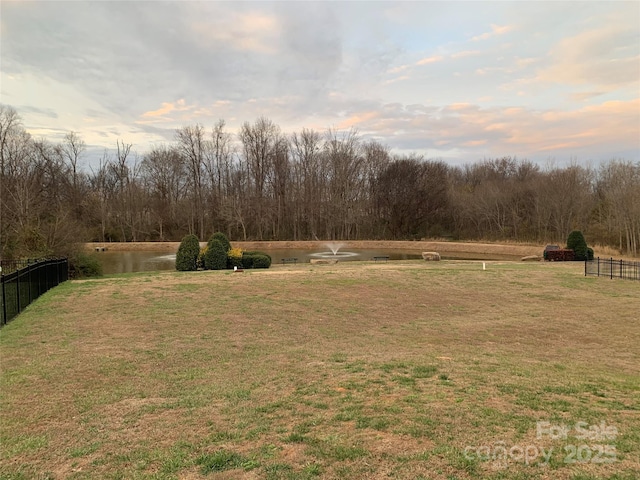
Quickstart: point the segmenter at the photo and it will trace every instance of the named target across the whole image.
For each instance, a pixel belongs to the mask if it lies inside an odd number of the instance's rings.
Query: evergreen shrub
[[[212,240],[216,240],[220,241],[225,249],[225,253],[231,250],[231,246],[230,242],[225,234],[221,232],[217,232],[212,235],[212,236],[209,241],[209,242]]]
[[[189,234],[184,237],[181,242],[176,257],[176,270],[181,271],[193,271],[197,270],[197,262],[200,251],[200,247],[198,237],[192,234]]]
[[[103,275],[103,268],[97,256],[82,252],[78,252],[68,258],[69,264],[69,274],[70,278],[77,278],[98,277]]]
[[[205,269],[214,270],[221,270],[227,268],[227,250],[222,242],[212,237],[207,246],[207,250],[204,257]]]
[[[567,249],[573,250],[575,255],[574,259],[577,261],[585,261],[588,257],[588,248],[587,243],[581,231],[572,231],[569,235],[567,241]]]

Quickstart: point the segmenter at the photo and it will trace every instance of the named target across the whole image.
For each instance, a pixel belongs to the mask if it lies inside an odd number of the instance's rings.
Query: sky
[[[591,164],[616,159],[640,161],[640,2],[604,1],[400,2],[288,1],[284,2],[150,1],[1,1],[0,6],[0,102],[16,109],[32,136],[58,142],[71,130],[80,134],[89,147],[88,155],[114,148],[118,140],[130,143],[140,156],[154,146],[173,142],[177,128],[201,123],[208,131],[222,118],[231,133],[264,115],[288,133],[309,129],[357,130],[364,139],[376,139],[398,155],[414,153],[456,165],[507,156],[562,165],[572,163]]]

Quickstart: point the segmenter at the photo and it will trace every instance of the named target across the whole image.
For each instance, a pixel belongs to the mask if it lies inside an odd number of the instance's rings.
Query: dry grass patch
[[[306,478],[555,479],[636,478],[640,473],[640,436],[639,297],[637,283],[582,277],[579,264],[538,264],[490,263],[486,272],[475,262],[392,262],[385,264],[339,264],[331,267],[293,266],[270,271],[139,274],[67,283],[49,292],[0,332],[2,361],[0,478],[223,478]],[[598,426],[603,421],[619,429],[616,438],[606,442],[615,448],[615,462],[598,464],[588,461],[568,465],[566,447],[586,443],[572,436],[562,440],[536,437],[536,421],[573,425],[579,421]],[[553,448],[550,464],[510,460],[507,464],[465,455],[467,447],[493,447],[497,444]]]

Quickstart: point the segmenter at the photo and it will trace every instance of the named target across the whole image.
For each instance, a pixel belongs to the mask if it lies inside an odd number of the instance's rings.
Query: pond
[[[175,253],[168,253],[153,251],[141,251],[113,251],[97,252],[96,256],[100,260],[105,274],[127,273],[148,271],[175,270]],[[414,250],[384,249],[353,249],[345,248],[338,251],[336,256],[340,262],[349,261],[371,261],[375,257],[388,256],[390,261],[405,260],[414,260],[421,259],[421,252]],[[333,253],[327,249],[326,251],[317,251],[297,249],[262,249],[272,257],[272,266],[281,264],[283,258],[297,258],[297,263],[309,263],[312,258],[332,257]],[[489,255],[464,253],[442,255],[442,259],[477,260],[516,260],[520,258],[506,255]]]

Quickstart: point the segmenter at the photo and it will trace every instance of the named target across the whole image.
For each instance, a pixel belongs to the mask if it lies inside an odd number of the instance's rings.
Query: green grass
[[[196,463],[201,466],[202,473],[207,474],[213,472],[229,470],[241,468],[250,469],[255,468],[256,465],[244,456],[232,451],[222,450],[218,450],[208,454],[201,455],[197,460]]]
[[[266,479],[365,478],[623,480],[640,478],[640,322],[636,321],[640,305],[637,283],[582,277],[580,265],[491,263],[484,272],[478,262],[411,262],[355,263],[318,268],[287,267],[232,276],[222,272],[173,272],[126,275],[66,283],[44,295],[0,332],[0,479],[65,478],[262,478]],[[577,438],[575,428],[563,440],[537,436],[538,421],[571,426],[581,421],[595,427],[603,422],[618,429],[616,437],[605,441],[616,453],[615,463],[566,463],[566,447],[588,443],[594,449],[599,444]],[[549,466],[513,460],[501,465],[489,458],[465,456],[465,448],[493,448],[497,445],[542,447],[553,450]]]

